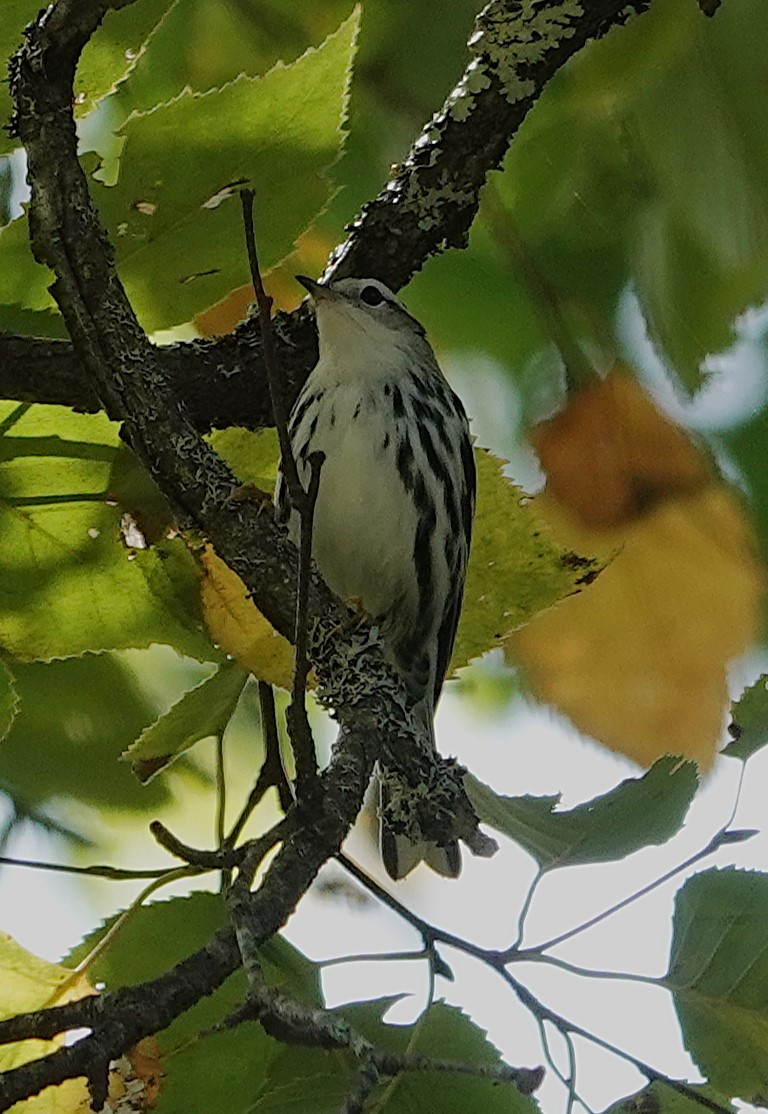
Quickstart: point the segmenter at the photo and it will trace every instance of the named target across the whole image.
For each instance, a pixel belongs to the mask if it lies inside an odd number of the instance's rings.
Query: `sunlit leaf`
[[[723,1094],[764,1106],[768,1093],[768,944],[764,927],[768,921],[768,875],[730,868],[706,870],[687,881],[676,897],[669,970],[663,981],[672,991],[686,1047],[709,1082]]]
[[[505,797],[497,794],[469,774],[465,775],[465,786],[471,802],[480,820],[514,840],[535,858],[540,867],[548,869],[582,863],[611,861],[622,858],[646,846],[664,843],[681,828],[698,785],[695,764],[668,757],[660,760],[641,778],[627,779],[610,792],[567,811],[556,811],[560,797]]]
[[[279,635],[253,604],[241,579],[220,560],[211,547],[207,547],[201,556],[204,573],[201,585],[201,600],[206,625],[212,639],[219,647],[236,660],[241,668],[270,683],[288,689],[291,681],[293,649],[286,639]]]
[[[133,771],[142,783],[146,783],[192,745],[202,739],[221,736],[233,714],[249,675],[233,662],[224,662],[214,673],[188,692],[161,717],[144,729],[122,756],[131,762]]]
[[[266,429],[254,431],[238,427],[232,427],[225,430],[216,430],[208,438],[212,447],[223,458],[240,480],[255,487],[271,496],[275,485],[280,453],[277,433],[275,429]]]
[[[76,74],[74,108],[76,115],[81,116],[90,111],[96,99],[109,91],[130,69],[146,38],[163,14],[172,5],[172,0],[140,0],[120,11],[108,11],[99,30],[86,45]],[[41,7],[37,0],[2,0],[2,20],[0,24],[0,57],[6,59],[21,44],[23,28],[40,14]],[[4,81],[0,87],[0,156],[17,144],[5,128],[12,106],[8,85]]]
[[[77,115],[83,116],[93,108],[98,99],[109,93],[119,81],[124,80],[134,67],[146,46],[149,37],[174,4],[176,0],[139,0],[120,10],[108,11],[96,34],[86,44],[76,72],[75,91],[75,104]]]
[[[19,217],[0,229],[0,328],[9,332],[23,332],[36,321],[47,331],[41,335],[67,336],[65,327],[48,289],[53,280],[52,272],[46,267],[36,262],[32,254],[29,241],[29,226],[26,214]]]
[[[533,515],[524,494],[502,475],[503,463],[485,450],[475,450],[478,475],[478,495],[472,547],[462,610],[451,667],[457,669],[494,646],[501,645],[504,636],[559,600],[589,583],[601,568],[601,562],[579,555],[558,545],[550,531]]]
[[[2,21],[0,21],[0,56],[4,61],[21,45],[23,28],[41,11],[37,0],[3,0]],[[2,81],[0,85],[0,156],[19,144],[8,133],[7,127],[12,109],[12,102],[7,81]]]
[[[0,1001],[0,1018],[4,1019],[19,1014],[78,1000],[94,992],[86,977],[61,966],[47,962],[30,953],[8,935],[0,933],[0,983],[2,990]],[[23,1104],[24,1114],[48,1114],[55,1110],[56,1114],[79,1114],[87,1109],[87,1091],[84,1080],[73,1079],[61,1084],[54,1093],[49,1091]],[[63,1037],[54,1041],[28,1040],[0,1047],[0,1071],[7,1071],[51,1052],[62,1043]]]
[[[147,646],[153,642],[167,643],[185,655],[211,661],[217,656],[202,628],[198,599],[199,569],[181,538],[169,539],[149,548],[125,513],[137,504],[119,506],[111,484],[121,453],[116,427],[102,415],[77,415],[63,407],[39,406],[28,408],[4,404],[0,413],[11,424],[0,441],[0,645],[19,658],[48,660],[96,650]]]
[[[151,331],[186,322],[248,279],[237,186],[246,183],[258,193],[259,262],[265,271],[293,250],[295,242],[327,204],[335,189],[325,173],[339,156],[359,17],[357,8],[333,35],[290,65],[278,64],[262,78],[239,77],[222,88],[199,94],[186,90],[168,103],[130,117],[120,132],[126,137],[116,186],[94,186],[101,214],[113,235],[120,274],[144,327]],[[187,173],[178,174],[180,147],[188,154]]]
[[[0,741],[6,735],[12,724],[18,710],[18,694],[14,686],[13,676],[4,662],[0,661]]]

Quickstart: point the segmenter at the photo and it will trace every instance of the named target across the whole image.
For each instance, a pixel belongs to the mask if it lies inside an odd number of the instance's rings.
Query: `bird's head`
[[[415,345],[419,347],[424,343],[424,328],[405,308],[386,285],[375,279],[344,278],[326,283],[320,283],[299,274],[297,279],[309,292],[315,308],[319,335],[321,358],[324,354],[349,353],[365,359],[365,351],[370,345],[379,355],[387,351],[388,347],[407,350]]]

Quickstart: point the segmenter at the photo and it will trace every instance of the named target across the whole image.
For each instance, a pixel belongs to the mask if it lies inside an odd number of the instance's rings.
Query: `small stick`
[[[280,749],[273,689],[268,683],[260,680],[258,684],[262,729],[265,751],[265,758],[255,783],[241,812],[222,846],[230,848],[235,846],[249,818],[270,787],[276,787],[282,809],[286,813],[294,801],[293,791],[282,764]]]
[[[282,761],[273,687],[266,682],[259,680],[258,685],[261,719],[265,750],[264,772],[270,779],[270,784],[277,788],[280,805],[285,813],[294,801],[293,789],[286,774]]]
[[[272,409],[282,458],[282,467],[293,503],[298,508],[306,501],[306,495],[299,479],[287,427],[288,417],[277,367],[271,315],[272,299],[265,291],[259,267],[255,238],[253,214],[255,191],[244,187],[240,192],[247,252],[252,280],[259,314],[264,364],[267,375]]]
[[[0,865],[20,866],[39,870],[97,877],[109,880],[122,881],[126,880],[159,879],[165,876],[168,872],[167,868],[139,870],[116,868],[108,865],[74,866],[44,861],[32,860],[4,856],[0,856]]]
[[[243,188],[240,192],[247,251],[261,328],[264,362],[268,380],[273,413],[281,451],[282,467],[292,504],[300,518],[300,556],[294,641],[295,648],[291,703],[286,714],[288,730],[295,757],[297,790],[300,797],[304,791],[311,794],[317,774],[316,754],[305,705],[306,681],[308,672],[307,651],[307,624],[308,594],[311,565],[312,523],[319,485],[323,454],[312,454],[309,461],[311,472],[309,490],[305,491],[299,477],[288,432],[287,415],[277,368],[271,317],[272,301],[264,289],[256,248],[253,215],[255,191]]]
[[[174,836],[160,821],[154,820],[149,826],[150,832],[161,846],[172,855],[193,866],[208,869],[230,869],[239,865],[245,856],[245,848],[232,849],[224,847],[215,851],[207,851],[193,848],[185,844]]]
[[[309,665],[307,656],[308,626],[308,601],[311,572],[311,555],[314,512],[318,496],[321,470],[325,458],[322,452],[311,453],[308,461],[311,471],[311,477],[305,505],[300,509],[300,549],[295,630],[295,651],[291,698],[291,703],[287,712],[287,719],[295,752],[298,795],[303,796],[305,790],[311,792],[311,787],[317,775],[317,767],[315,749],[307,714],[305,697]]]

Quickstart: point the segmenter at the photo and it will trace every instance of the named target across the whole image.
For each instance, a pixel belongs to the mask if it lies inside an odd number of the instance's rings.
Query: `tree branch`
[[[57,275],[53,291],[74,343],[0,338],[0,394],[26,401],[66,402],[88,411],[102,405],[175,507],[181,524],[209,537],[225,562],[241,576],[260,610],[281,633],[291,636],[295,606],[296,553],[270,515],[253,501],[232,499],[240,484],[199,436],[199,431],[228,424],[268,425],[271,418],[258,325],[250,321],[222,340],[156,349],[143,334],[114,270],[109,242],[92,206],[85,177],[77,160],[71,104],[74,72],[81,51],[107,11],[131,0],[60,0],[29,27],[11,70],[16,130],[27,151],[31,187],[30,230],[33,252]],[[624,17],[625,5],[617,0],[585,0],[578,10],[571,0],[525,6],[493,0],[481,15],[473,42],[476,56],[441,112],[426,128],[393,183],[364,210],[332,264],[336,274],[375,274],[399,288],[434,252],[465,241],[486,173],[500,161],[512,135],[548,77],[588,39]],[[357,814],[375,761],[385,748],[389,766],[439,770],[439,760],[419,751],[419,736],[409,718],[403,684],[383,659],[378,637],[347,622],[349,614],[313,572],[308,595],[308,652],[319,680],[319,694],[336,710],[341,732],[316,805],[283,835],[282,844],[247,906],[249,940],[257,947],[280,930],[324,862],[337,852]],[[0,1023],[0,1042],[84,1027],[91,1033],[44,1058],[4,1073],[0,1087],[0,1111],[64,1078],[86,1075],[96,1100],[103,1098],[106,1065],[143,1037],[157,1031],[222,983],[241,961],[234,932],[222,929],[209,945],[151,983]],[[306,308],[276,320],[276,352],[291,401],[313,362],[316,342]],[[452,804],[448,787],[444,807],[455,814],[456,835],[470,842],[477,837],[476,819],[459,794]]]
[[[329,270],[335,275],[377,276],[397,291],[432,255],[452,247],[463,247],[479,203],[479,194],[488,172],[499,165],[517,129],[553,74],[588,42],[647,6],[649,0],[551,0],[523,5],[510,0],[491,0],[479,15],[471,43],[472,59],[440,111],[427,123],[395,176],[353,221],[348,239],[335,250]],[[217,341],[195,341],[159,349],[155,356],[169,383],[184,400],[191,420],[198,432],[240,424],[252,428],[273,424],[258,321],[250,320]],[[62,403],[87,411],[97,407],[93,389],[76,354],[68,343],[0,335],[0,397],[14,400]],[[308,309],[304,306],[275,318],[276,355],[289,404],[293,401],[316,357],[316,340]]]
[[[181,522],[214,541],[220,556],[241,575],[257,605],[279,631],[290,635],[295,607],[296,551],[260,504],[230,498],[240,486],[223,463],[197,435],[186,408],[165,377],[160,355],[143,334],[113,267],[109,243],[91,203],[87,183],[77,159],[71,103],[74,72],[80,52],[109,8],[124,3],[120,0],[60,0],[27,29],[25,44],[13,60],[11,84],[16,106],[15,127],[27,151],[31,189],[30,222],[33,252],[57,275],[53,289],[81,362],[108,414],[123,423],[123,434],[176,508]],[[337,852],[360,807],[376,759],[385,743],[401,751],[404,765],[420,742],[409,715],[403,684],[384,660],[378,636],[349,623],[349,615],[314,572],[309,587],[309,652],[325,698],[336,710],[341,734],[313,809],[303,810],[300,823],[283,835],[283,844],[248,904],[248,935],[257,947],[281,928],[309,886],[322,863]],[[103,1095],[105,1065],[142,1037],[158,1030],[218,985],[240,962],[233,930],[225,930],[197,955],[154,982],[98,998],[99,1005],[81,1004],[26,1019],[34,1031],[84,1025],[93,1031],[71,1046],[6,1073],[0,1086],[0,1110],[70,1076],[86,1075],[97,1100]],[[19,1039],[25,1019],[15,1019],[12,1027],[0,1025],[0,1039]],[[467,826],[468,837],[477,826],[474,818]]]

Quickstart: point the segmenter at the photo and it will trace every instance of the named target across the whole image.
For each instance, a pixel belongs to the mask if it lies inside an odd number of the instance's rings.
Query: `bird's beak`
[[[332,294],[328,287],[304,275],[295,275],[296,281],[300,283],[308,292],[315,302],[331,298]]]

